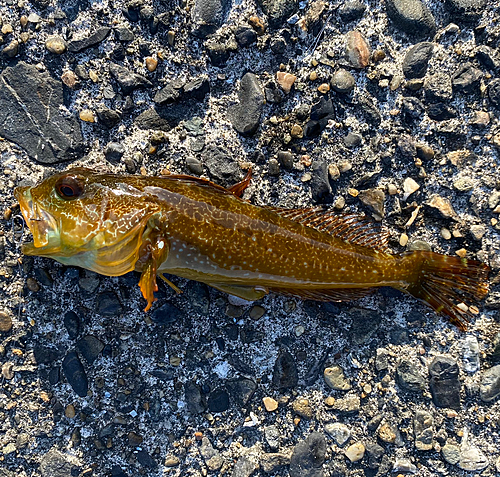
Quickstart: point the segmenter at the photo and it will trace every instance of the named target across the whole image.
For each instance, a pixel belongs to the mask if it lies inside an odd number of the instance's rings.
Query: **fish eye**
[[[84,190],[84,186],[83,181],[79,178],[71,175],[67,175],[62,177],[58,179],[55,185],[55,190],[59,197],[66,200],[71,200],[75,199],[79,197],[83,194]]]

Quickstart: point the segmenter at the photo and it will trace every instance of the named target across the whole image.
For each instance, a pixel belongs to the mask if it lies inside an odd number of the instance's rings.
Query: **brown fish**
[[[256,206],[240,198],[250,179],[249,173],[244,181],[226,189],[203,179],[181,175],[158,177],[100,174],[87,169],[78,168],[50,176],[35,187],[19,187],[14,191],[23,215],[33,235],[33,242],[23,245],[24,254],[49,257],[67,265],[78,266],[109,276],[118,276],[133,270],[141,272],[139,284],[149,310],[153,302],[157,274],[178,292],[181,291],[161,274],[167,273],[203,282],[217,289],[248,300],[256,300],[271,292],[324,301],[341,301],[364,297],[378,287],[388,286],[405,292],[427,303],[436,311],[449,317],[452,323],[463,329],[472,313],[471,306],[486,296],[488,267],[478,261],[420,251],[392,255],[387,250],[387,237],[379,225],[355,214],[335,214],[325,208],[285,209]]]

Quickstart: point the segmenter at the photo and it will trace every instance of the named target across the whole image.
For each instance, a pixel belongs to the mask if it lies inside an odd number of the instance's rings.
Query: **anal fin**
[[[283,295],[298,297],[303,299],[307,299],[319,301],[335,301],[339,302],[344,301],[349,301],[359,299],[370,295],[376,288],[347,288],[325,289],[281,288],[272,287],[270,291]]]
[[[267,295],[269,291],[267,288],[263,287],[256,286],[234,285],[230,285],[215,283],[207,283],[212,287],[218,290],[243,299],[249,301],[255,301],[260,299]]]

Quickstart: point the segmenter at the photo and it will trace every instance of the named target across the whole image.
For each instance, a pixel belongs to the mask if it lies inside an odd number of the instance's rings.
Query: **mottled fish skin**
[[[255,206],[239,197],[248,183],[249,178],[227,190],[208,181],[194,177],[174,175],[162,177],[98,174],[88,169],[76,168],[50,177],[34,187],[17,187],[15,194],[34,239],[33,243],[24,245],[25,254],[51,257],[65,264],[83,267],[105,275],[116,276],[135,270],[141,272],[140,286],[149,308],[153,302],[157,275],[179,290],[160,274],[166,273],[200,281],[219,289],[250,300],[258,299],[270,291],[321,300],[342,300],[360,297],[381,286],[390,286],[407,292],[431,304],[434,309],[448,315],[461,329],[470,313],[467,305],[463,304],[452,285],[473,302],[487,294],[487,267],[479,263],[427,252],[408,253],[396,256],[385,251],[384,240],[377,227],[356,216],[336,216],[327,211],[312,209],[286,210]]]

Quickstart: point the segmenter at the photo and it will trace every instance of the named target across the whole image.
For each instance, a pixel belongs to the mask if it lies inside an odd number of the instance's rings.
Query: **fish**
[[[462,330],[478,311],[477,304],[487,296],[489,266],[479,261],[427,251],[413,251],[393,255],[388,248],[388,233],[379,223],[354,213],[339,213],[322,206],[290,209],[255,205],[241,197],[251,181],[251,170],[238,184],[225,188],[205,179],[186,175],[148,176],[99,173],[87,168],[75,168],[50,176],[34,186],[17,186],[14,193],[34,241],[23,244],[22,251],[25,255],[51,258],[65,265],[81,267],[107,276],[119,276],[135,270],[140,273],[139,286],[149,310],[156,299],[154,294],[158,289],[157,278],[162,279],[177,292],[182,292],[165,274],[202,282],[220,291],[251,301],[259,300],[270,292],[318,301],[347,301],[364,297],[381,287],[392,287],[422,301]]]

